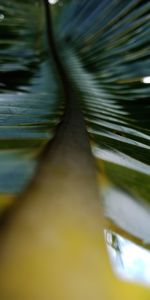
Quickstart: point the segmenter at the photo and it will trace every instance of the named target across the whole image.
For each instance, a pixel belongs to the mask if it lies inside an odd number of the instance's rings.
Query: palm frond
[[[62,90],[54,64],[49,53],[45,25],[45,15],[41,1],[33,1],[33,5],[30,2],[14,0],[16,1],[2,1],[1,6],[1,12],[4,16],[0,29],[2,34],[0,44],[1,65],[0,76],[1,83],[0,106],[0,178],[0,193],[16,194],[25,188],[34,174],[38,156],[44,146],[54,135],[56,125],[60,122],[63,111],[63,95]]]

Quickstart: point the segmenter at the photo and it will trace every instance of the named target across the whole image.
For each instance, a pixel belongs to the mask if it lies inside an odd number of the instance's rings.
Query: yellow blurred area
[[[8,194],[0,194],[0,213],[2,212],[7,208],[14,202],[15,196],[16,195]]]
[[[74,210],[66,213],[58,210],[56,214],[50,216],[50,221],[46,220],[40,220],[42,223],[42,229],[40,222],[35,231],[34,225],[25,228],[21,227],[24,231],[16,244],[20,230],[19,227],[15,229],[15,234],[9,236],[9,241],[1,254],[2,259],[0,273],[0,287],[2,299],[11,299],[15,300],[24,299],[42,299],[67,300],[72,299],[74,300],[89,299],[119,300],[120,298],[124,300],[129,299],[144,300],[148,300],[150,295],[150,291],[145,288],[139,286],[121,282],[115,278],[111,271],[105,246],[102,232],[95,222],[96,214],[90,215],[91,223],[86,217],[79,218],[78,213],[76,214]],[[32,215],[30,221],[34,219]]]

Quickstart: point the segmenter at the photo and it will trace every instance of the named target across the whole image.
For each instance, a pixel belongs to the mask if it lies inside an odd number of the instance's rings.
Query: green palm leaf
[[[63,96],[54,65],[48,51],[44,16],[39,9],[43,9],[40,1],[34,1],[32,4],[21,1],[21,5],[15,0],[12,5],[11,1],[3,1],[2,6],[2,13],[4,16],[1,26],[1,33],[5,35],[1,39],[1,74],[1,85],[0,104],[1,108],[0,113],[0,138],[1,142],[0,161],[1,166],[0,175],[0,193],[15,194],[23,190],[33,175],[36,165],[37,155],[48,141],[53,137],[55,127],[60,121],[63,109]]]
[[[63,9],[60,26],[57,33],[58,39],[58,43],[63,43],[64,49],[61,54],[69,75],[80,94],[81,104],[83,110],[88,131],[90,135],[92,149],[98,165],[100,179],[101,177],[100,187],[104,200],[104,205],[111,220],[119,226],[123,227],[126,232],[130,232],[130,228],[136,223],[140,215],[135,216],[134,214],[129,217],[128,213],[124,211],[123,206],[127,207],[128,197],[131,196],[134,205],[135,201],[144,201],[149,203],[149,196],[150,192],[148,183],[150,174],[149,161],[150,140],[149,133],[149,93],[150,89],[149,85],[144,83],[144,79],[149,75],[149,30],[150,20],[149,16],[150,6],[149,2],[137,1],[89,1],[76,2],[72,1],[68,9],[68,5]],[[120,213],[118,209],[118,215],[113,215],[113,211],[109,198],[109,185],[111,190],[112,186],[120,191],[119,200],[115,199],[112,192],[112,200],[115,205],[120,207],[126,223],[121,225],[120,220]],[[149,243],[149,221],[147,221],[143,229],[143,233],[139,234],[139,229],[135,227],[133,235]],[[104,178],[107,183],[107,188],[102,186]],[[65,18],[69,8],[72,13]],[[126,202],[122,199],[126,196]]]
[[[54,37],[47,0],[24,1],[19,2],[15,0],[12,5],[11,1],[1,1],[1,30],[2,34],[0,52],[2,57],[0,74],[1,78],[0,110],[0,165],[0,184],[1,202],[3,207],[7,195],[15,195],[22,192],[20,199],[21,204],[13,208],[9,218],[3,219],[6,223],[6,227],[2,228],[2,245],[0,251],[1,270],[0,275],[3,279],[0,288],[2,292],[3,300],[18,300],[25,295],[25,299],[47,299],[50,295],[54,300],[65,299],[100,299],[103,287],[105,299],[119,299],[121,290],[122,299],[129,297],[135,299],[148,299],[150,291],[137,287],[123,286],[112,278],[103,243],[103,239],[98,230],[105,228],[106,236],[109,240],[108,247],[119,255],[120,264],[123,264],[122,244],[133,243],[149,250],[150,241],[149,174],[150,176],[149,159],[150,140],[149,133],[149,97],[150,87],[148,83],[150,62],[149,57],[150,6],[149,1],[93,0],[82,0],[58,1],[52,8]],[[97,273],[97,264],[99,260],[99,251],[101,251],[103,260],[99,273]],[[132,280],[149,283],[144,275],[139,281],[137,274],[133,275]],[[96,187],[95,171],[91,151],[96,161],[98,182]],[[105,217],[104,223],[98,203],[98,192]],[[6,292],[8,271],[12,279]],[[109,281],[110,292],[107,293],[106,281]],[[86,252],[85,265],[81,263]],[[14,269],[19,260],[20,269]],[[23,192],[30,182],[32,182],[27,191]],[[37,167],[39,159],[41,163],[37,172]],[[129,280],[129,274],[122,274]],[[80,281],[84,282],[80,291]],[[83,285],[86,277],[87,287]],[[89,148],[88,137],[90,141],[91,153]],[[29,277],[30,264],[32,273]],[[60,291],[55,286],[57,281]],[[61,125],[55,130],[61,120]],[[55,136],[52,143],[48,143]],[[100,277],[102,283],[99,288]],[[55,245],[56,240],[59,245]]]

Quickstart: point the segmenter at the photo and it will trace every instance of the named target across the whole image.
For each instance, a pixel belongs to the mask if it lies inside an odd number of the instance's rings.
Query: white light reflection
[[[115,234],[119,246],[120,252],[118,253],[112,246],[108,245],[107,244],[109,254],[110,256],[114,271],[116,272],[118,276],[125,280],[132,281],[150,286],[150,251],[147,250],[143,248],[124,238],[117,234]],[[110,230],[108,233],[106,230],[106,235],[111,235]]]
[[[148,84],[150,84],[150,76],[146,76],[148,77],[145,77],[142,79],[143,83]]]
[[[5,17],[3,14],[0,14],[0,21],[3,21]]]
[[[51,4],[56,4],[59,0],[49,0],[47,1]]]

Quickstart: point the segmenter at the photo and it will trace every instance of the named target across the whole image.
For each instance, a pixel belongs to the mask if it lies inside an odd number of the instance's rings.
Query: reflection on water
[[[149,160],[150,140],[149,131],[150,127],[149,98],[150,88],[149,84],[150,66],[149,53],[150,21],[149,17],[150,7],[149,1],[112,1],[84,1],[70,2],[71,16],[67,14],[68,6],[62,13],[61,25],[58,32],[60,39],[64,38],[66,48],[62,54],[63,58],[67,64],[68,72],[78,89],[81,97],[81,104],[91,141],[91,148],[97,164],[100,195],[103,200],[103,204],[106,221],[106,228],[113,232],[121,245],[123,255],[120,260],[120,266],[124,264],[124,277],[150,284],[145,266],[149,264],[150,224],[150,191],[149,178],[150,173]],[[113,259],[113,263],[118,270],[118,262]],[[140,262],[136,267],[135,263],[140,255]],[[133,257],[133,249],[138,253]],[[66,12],[67,18],[63,18]],[[126,256],[130,256],[127,262]]]
[[[12,198],[13,195],[23,190],[33,175],[37,162],[37,158],[43,147],[54,135],[54,130],[60,119],[62,112],[62,95],[60,90],[59,83],[50,55],[46,39],[45,20],[42,2],[41,0],[29,1],[16,1],[2,0],[0,8],[0,62],[1,66],[0,75],[0,166],[0,209],[8,203],[8,198]]]

